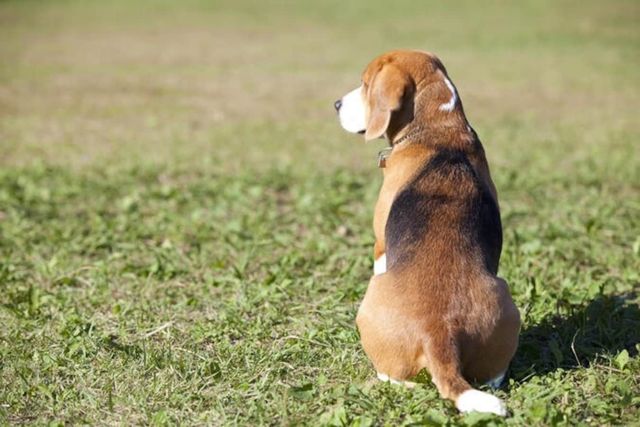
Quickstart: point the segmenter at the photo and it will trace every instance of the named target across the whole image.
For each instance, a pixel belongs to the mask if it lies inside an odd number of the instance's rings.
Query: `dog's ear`
[[[366,141],[381,137],[387,131],[391,118],[393,112],[399,110],[402,106],[403,99],[411,83],[409,76],[391,64],[386,64],[375,76],[369,90],[368,97],[368,112],[369,112],[365,134]]]

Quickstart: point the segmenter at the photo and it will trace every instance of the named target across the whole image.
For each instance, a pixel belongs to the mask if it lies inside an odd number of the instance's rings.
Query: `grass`
[[[640,162],[637,158],[640,48],[638,2],[482,2],[430,3],[398,0],[390,10],[387,2],[203,2],[62,2],[4,1],[0,5],[0,352],[0,423],[15,424],[468,425],[631,425],[638,422],[640,401]],[[459,90],[470,119],[484,143],[500,195],[505,239],[501,268],[525,321],[508,385],[496,394],[506,399],[513,415],[505,420],[475,414],[462,416],[427,383],[412,391],[378,383],[358,341],[353,319],[372,269],[371,215],[380,180],[374,156],[383,143],[367,145],[340,130],[331,107],[333,100],[357,84],[358,74],[372,56],[392,47],[420,47],[439,53]]]

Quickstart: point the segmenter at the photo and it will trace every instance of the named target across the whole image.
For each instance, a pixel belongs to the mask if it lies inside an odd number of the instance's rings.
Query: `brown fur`
[[[516,349],[520,318],[505,281],[496,276],[502,240],[496,190],[491,178],[483,148],[474,131],[469,127],[459,97],[453,111],[441,111],[440,106],[448,102],[452,95],[444,80],[448,76],[444,66],[434,55],[415,51],[393,51],[377,58],[367,66],[362,78],[367,109],[367,140],[385,135],[394,148],[387,161],[373,222],[375,237],[374,258],[387,254],[387,272],[372,277],[356,318],[364,349],[377,371],[397,380],[408,380],[427,367],[441,395],[454,400],[474,382],[485,382],[505,371]],[[395,142],[408,135],[407,139],[394,147]]]

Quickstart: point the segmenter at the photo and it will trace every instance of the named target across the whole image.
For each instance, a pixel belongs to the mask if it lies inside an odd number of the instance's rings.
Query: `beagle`
[[[390,146],[378,155],[384,178],[375,209],[373,224],[375,236],[374,272],[356,318],[363,347],[381,380],[413,385],[408,381],[426,367],[441,396],[452,400],[461,412],[477,411],[506,415],[505,403],[493,395],[472,388],[471,383],[488,383],[499,386],[517,347],[521,316],[510,295],[507,283],[497,275],[502,243],[502,232],[497,195],[481,143],[466,118],[459,95],[440,60],[432,54],[420,51],[398,50],[381,55],[367,66],[362,76],[362,85],[335,102],[342,128],[350,132],[363,134],[367,141],[385,136]]]

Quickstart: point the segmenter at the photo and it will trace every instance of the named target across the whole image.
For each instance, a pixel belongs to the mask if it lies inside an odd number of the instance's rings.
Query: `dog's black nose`
[[[342,100],[340,99],[336,101],[335,100],[334,106],[337,112],[338,111],[339,111],[342,105]]]

